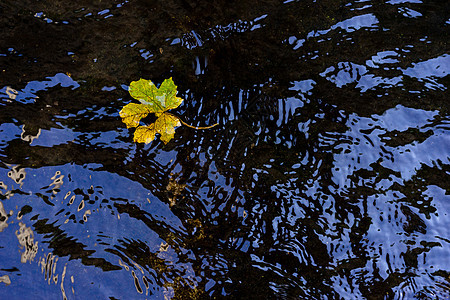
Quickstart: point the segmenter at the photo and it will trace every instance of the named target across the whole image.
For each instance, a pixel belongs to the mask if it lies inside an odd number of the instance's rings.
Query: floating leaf
[[[140,104],[130,103],[123,107],[119,114],[122,119],[122,121],[126,124],[127,128],[135,127],[139,126],[139,123],[141,119],[146,117],[150,111],[147,107],[147,106]]]
[[[165,112],[168,110],[176,108],[183,102],[182,98],[176,96],[178,90],[171,77],[163,81],[159,89],[149,80],[141,79],[130,83],[129,92],[131,96],[142,103],[138,104],[131,103],[125,106],[119,113],[127,127],[137,127],[134,136],[134,141],[137,142],[149,143],[153,141],[157,133],[161,135],[161,139],[166,145],[174,136],[175,128],[183,124],[191,128],[198,129],[207,129],[216,126],[217,124],[205,127],[196,127],[186,123],[174,115]],[[152,124],[145,126],[139,126],[141,119],[145,118],[150,113],[155,113],[157,120]]]
[[[176,108],[182,103],[183,99],[179,97],[176,97],[177,91],[177,87],[171,78],[168,79],[164,80],[159,89],[154,85],[152,81],[143,79],[136,81],[131,82],[129,89],[129,92],[131,96],[139,101],[149,109],[149,112],[155,113],[158,117],[162,113],[168,110]]]
[[[179,118],[171,114],[167,113],[162,113],[154,123],[147,126],[141,126],[136,129],[134,136],[134,141],[137,142],[149,143],[155,139],[156,133],[160,134],[162,141],[166,144],[174,137],[175,127],[182,126]]]

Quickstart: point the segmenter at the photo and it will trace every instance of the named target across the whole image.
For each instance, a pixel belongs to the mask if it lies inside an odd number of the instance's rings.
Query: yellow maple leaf
[[[166,144],[174,137],[175,128],[183,124],[194,129],[207,129],[216,126],[217,124],[205,127],[198,127],[187,124],[176,116],[167,112],[167,110],[174,109],[178,107],[183,102],[182,98],[176,96],[177,92],[177,87],[171,78],[163,81],[158,89],[153,82],[149,80],[141,79],[130,83],[129,92],[131,96],[140,102],[140,104],[130,103],[123,107],[119,114],[127,128],[137,127],[134,136],[134,141],[137,142],[149,143],[153,141],[158,132],[162,141]],[[152,124],[144,126],[140,126],[141,119],[145,118],[150,113],[154,113],[158,119]]]

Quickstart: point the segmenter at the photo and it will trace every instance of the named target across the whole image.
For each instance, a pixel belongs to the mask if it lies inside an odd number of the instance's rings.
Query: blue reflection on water
[[[69,76],[66,74],[61,73],[57,73],[56,75],[47,78],[47,80],[39,81],[30,81],[22,90],[18,91],[14,91],[15,97],[9,97],[13,100],[18,101],[22,103],[31,103],[35,102],[37,97],[36,92],[40,91],[44,91],[56,86],[59,85],[62,87],[70,87],[74,89],[78,88],[80,85]],[[3,87],[0,91],[1,94],[6,94],[7,87]]]
[[[147,245],[151,253],[157,253],[161,259],[166,260],[187,274],[193,273],[189,264],[181,262],[170,247],[166,250],[161,250],[161,245],[165,243],[156,232],[152,232],[147,225],[126,214],[120,214],[115,208],[114,203],[134,205],[147,214],[155,222],[161,222],[175,232],[184,232],[184,228],[178,218],[172,214],[167,204],[163,203],[150,192],[139,184],[115,174],[93,170],[94,165],[79,166],[71,164],[57,167],[45,167],[38,169],[22,169],[26,175],[20,188],[20,195],[13,192],[17,187],[12,180],[4,176],[4,171],[0,176],[0,181],[5,183],[8,190],[12,191],[7,198],[14,197],[14,208],[9,201],[3,202],[7,211],[12,209],[10,218],[14,219],[18,214],[17,207],[31,206],[32,210],[18,221],[10,223],[2,233],[4,240],[14,244],[17,239],[14,234],[18,229],[18,224],[22,223],[29,228],[33,228],[33,220],[37,217],[56,230],[43,235],[34,234],[30,239],[38,243],[39,249],[29,264],[21,265],[17,274],[10,274],[12,286],[8,288],[8,294],[13,297],[19,296],[23,288],[18,288],[17,284],[26,285],[43,297],[61,297],[57,290],[49,287],[46,281],[37,279],[45,276],[37,265],[53,250],[47,244],[66,240],[83,247],[83,253],[73,252],[68,257],[58,252],[58,260],[52,272],[52,276],[62,276],[63,269],[66,270],[65,290],[68,297],[73,287],[77,297],[94,296],[101,298],[109,294],[114,295],[121,294],[126,290],[131,291],[136,290],[130,273],[127,269],[135,270],[138,277],[146,276],[152,283],[146,292],[141,278],[140,283],[147,295],[163,298],[165,293],[158,281],[159,275],[148,269],[138,268],[136,265],[120,261],[124,259],[109,251],[116,248],[124,240],[140,241]],[[20,255],[17,255],[17,247],[12,247],[2,243],[1,260],[5,269],[19,266]],[[114,265],[114,271],[105,272],[96,267],[80,263],[86,259],[104,260]],[[116,285],[110,285],[107,289],[97,288],[86,290],[92,283],[116,282]],[[82,259],[73,260],[78,253]],[[68,279],[73,276],[74,282]],[[34,231],[39,230],[35,225]]]

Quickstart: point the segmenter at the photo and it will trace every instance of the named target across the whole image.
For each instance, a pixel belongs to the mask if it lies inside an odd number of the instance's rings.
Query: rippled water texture
[[[327,0],[277,1],[112,1],[8,0],[0,2],[0,283],[0,299],[203,299],[208,298],[253,299],[445,299],[450,297],[450,119],[449,91],[450,51],[449,47],[450,9],[449,1],[426,0],[352,1]],[[126,129],[119,116],[120,108],[133,101],[127,92],[130,82],[144,77],[158,83],[172,76],[184,101],[174,113],[193,126],[219,125],[210,130],[196,130],[183,126],[176,130],[175,138],[165,145],[158,139],[147,145],[133,143],[133,129]]]

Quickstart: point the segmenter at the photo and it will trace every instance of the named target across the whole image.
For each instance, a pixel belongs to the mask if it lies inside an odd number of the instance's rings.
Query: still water
[[[382,0],[218,1],[140,0],[120,1],[4,0],[0,2],[0,268],[0,298],[19,299],[445,299],[450,297],[450,136],[449,74],[450,68],[450,2],[433,0]],[[184,103],[174,112],[193,126],[220,125],[204,131],[181,126],[166,146],[159,138],[147,145],[133,143],[133,129],[127,129],[118,115],[123,106],[134,101],[127,92],[130,82],[144,77],[158,84],[172,76]]]

